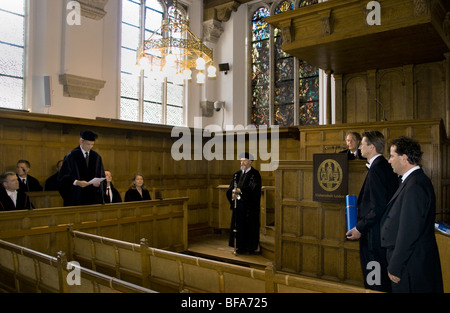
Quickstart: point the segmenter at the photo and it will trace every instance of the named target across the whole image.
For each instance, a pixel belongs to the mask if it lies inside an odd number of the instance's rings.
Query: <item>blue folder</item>
[[[356,195],[347,195],[346,198],[346,214],[347,232],[356,226],[357,222],[357,200]]]

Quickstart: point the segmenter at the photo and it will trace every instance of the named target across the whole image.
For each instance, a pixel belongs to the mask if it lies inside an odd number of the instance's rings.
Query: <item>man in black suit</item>
[[[346,153],[348,158],[348,160],[352,160],[359,159],[365,160],[366,158],[362,156],[361,150],[359,148],[361,141],[361,136],[358,132],[352,131],[348,131],[346,135],[346,142],[348,149],[342,151],[339,153]]]
[[[19,190],[26,192],[42,191],[43,189],[38,180],[30,175],[28,174],[30,170],[31,166],[29,161],[25,160],[19,160],[16,165],[16,173],[19,183]]]
[[[236,237],[236,252],[239,254],[252,254],[256,253],[259,245],[260,211],[261,186],[261,177],[259,171],[252,167],[253,155],[244,152],[241,156],[241,167],[239,171],[235,173],[226,194],[227,198],[230,203],[230,209],[233,211],[230,229],[229,246],[234,247],[234,241]]]
[[[426,293],[443,292],[443,284],[439,254],[435,236],[434,225],[435,221],[436,201],[433,185],[419,165],[423,154],[418,142],[406,137],[400,137],[392,141],[390,149],[390,157],[389,161],[395,173],[402,176],[402,183],[388,204],[381,222],[381,246],[387,249],[388,274],[392,284],[392,292],[415,292]]]
[[[105,171],[105,175],[106,179],[103,182],[104,199],[104,203],[118,203],[122,202],[122,199],[120,194],[116,188],[114,186],[112,182],[112,175],[110,171],[106,170]]]
[[[45,182],[45,191],[51,191],[58,190],[58,178],[59,172],[62,166],[63,160],[59,160],[56,165],[56,168],[57,172],[48,178]]]
[[[358,220],[357,226],[347,232],[347,238],[351,240],[355,240],[359,239],[360,247],[360,255],[365,287],[369,289],[388,292],[390,291],[390,284],[386,269],[387,265],[385,251],[381,248],[380,235],[380,221],[385,209],[386,205],[398,188],[398,178],[393,171],[387,160],[382,155],[385,145],[385,140],[383,134],[378,131],[367,131],[362,134],[363,137],[360,148],[363,156],[367,158],[368,162],[367,166],[369,169],[357,200]],[[373,280],[368,279],[368,275],[372,272],[373,267],[367,264],[375,260],[380,266],[379,280]]]
[[[33,207],[27,194],[19,189],[19,182],[17,177],[14,172],[6,172],[0,175],[0,211],[6,211],[19,210],[32,209]]]
[[[101,182],[93,183],[89,182],[94,178],[105,178],[104,169],[101,156],[92,149],[98,136],[95,132],[88,130],[80,132],[80,145],[65,156],[58,178],[59,190],[64,202],[64,206],[86,205],[103,203],[103,195]]]

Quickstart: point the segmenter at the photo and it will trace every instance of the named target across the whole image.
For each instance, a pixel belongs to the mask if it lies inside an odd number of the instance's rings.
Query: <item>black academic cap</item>
[[[96,141],[94,140],[98,137],[97,133],[94,132],[90,130],[85,130],[80,132],[80,137],[85,140],[92,141]]]
[[[247,152],[243,153],[242,152],[239,156],[240,159],[245,158],[249,160],[253,161],[254,159],[253,155]]]

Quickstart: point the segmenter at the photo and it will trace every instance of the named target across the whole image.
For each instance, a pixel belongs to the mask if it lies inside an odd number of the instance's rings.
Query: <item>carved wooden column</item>
[[[450,137],[450,53],[446,53],[445,56],[444,67],[445,65],[445,80],[446,78],[445,85],[445,103],[446,113],[445,122],[447,134],[447,137]]]
[[[331,70],[325,70],[326,76],[326,124],[328,125],[332,124],[332,110],[331,91]]]

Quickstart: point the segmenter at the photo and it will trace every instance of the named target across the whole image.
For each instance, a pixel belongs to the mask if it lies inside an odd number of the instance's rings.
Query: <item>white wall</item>
[[[106,16],[98,21],[81,16],[81,25],[69,25],[66,19],[68,12],[65,0],[40,0],[38,1],[30,1],[30,14],[29,47],[27,51],[29,63],[29,69],[27,75],[27,107],[33,112],[95,119],[98,116],[112,118],[118,118],[118,96],[120,91],[119,78],[119,54],[120,36],[119,1],[109,1],[105,8]],[[94,101],[67,97],[63,96],[63,87],[59,82],[59,74],[71,74],[106,81],[106,84]],[[47,108],[44,104],[43,76],[50,76],[52,81],[52,106]]]
[[[32,112],[95,119],[96,117],[119,118],[120,82],[120,53],[121,5],[119,0],[109,0],[105,8],[106,14],[104,18],[97,21],[81,16],[81,25],[68,25],[66,18],[70,11],[66,9],[67,0],[29,0],[30,10],[29,40],[27,50],[28,70],[26,74],[26,105]],[[224,31],[216,45],[209,42],[205,43],[214,50],[214,63],[217,68],[219,63],[229,63],[231,69],[227,75],[217,70],[217,79],[209,80],[202,87],[193,80],[188,85],[188,111],[186,115],[187,125],[194,128],[194,119],[201,116],[200,101],[225,101],[226,108],[224,114],[215,112],[212,118],[202,118],[202,127],[211,124],[221,125],[224,117],[224,125],[246,125],[246,105],[247,101],[246,82],[246,49],[245,42],[247,5],[241,5],[237,12],[233,12],[229,21],[222,23]],[[59,82],[59,74],[71,74],[106,81],[106,84],[94,101],[63,96],[63,87]],[[203,0],[190,0],[190,28],[200,39],[202,36]],[[50,76],[52,81],[52,107],[45,107],[43,80],[43,76]]]

